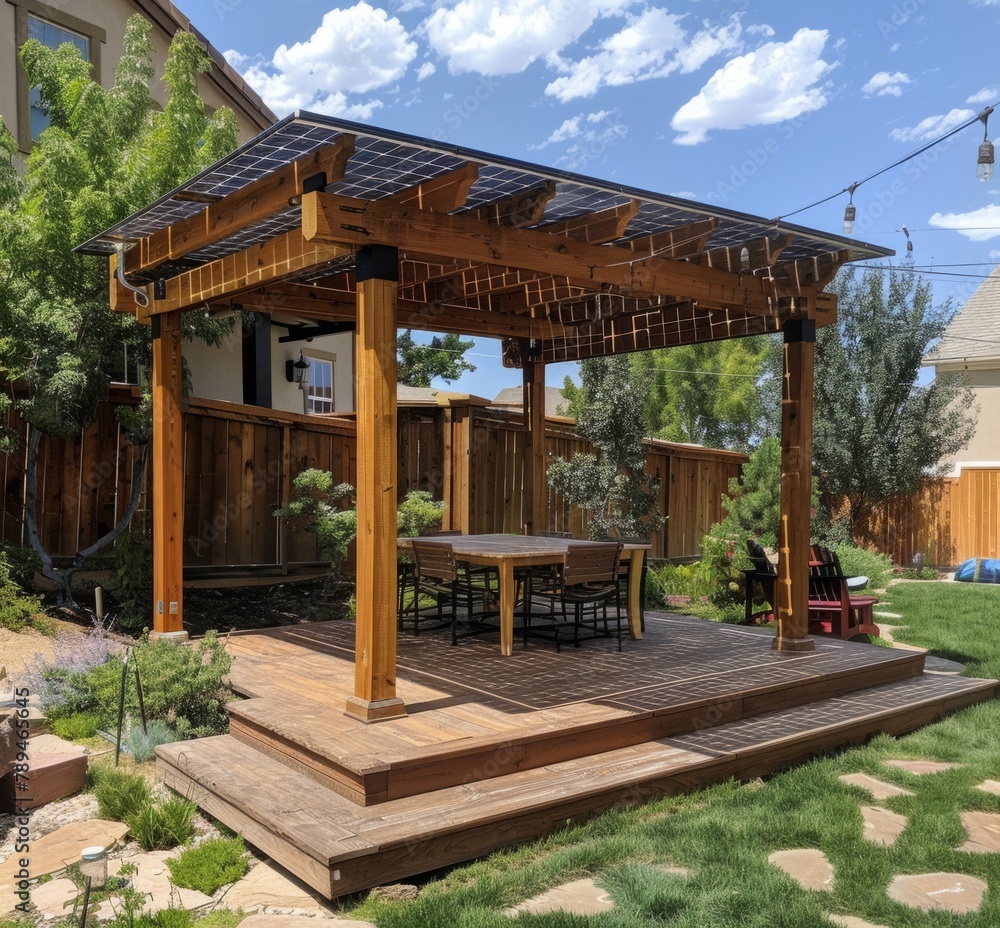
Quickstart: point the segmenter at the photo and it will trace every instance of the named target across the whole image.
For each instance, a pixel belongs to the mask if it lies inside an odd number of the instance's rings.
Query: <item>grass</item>
[[[976,789],[977,784],[1000,773],[1000,701],[973,706],[901,739],[878,735],[866,745],[807,762],[762,782],[724,783],[687,796],[668,797],[631,809],[615,810],[541,840],[453,870],[427,883],[415,901],[395,902],[369,897],[358,901],[348,917],[374,921],[382,928],[422,928],[427,925],[484,928],[526,924],[543,928],[653,928],[829,928],[828,913],[852,915],[889,928],[992,928],[1000,923],[1000,854],[970,854],[954,850],[966,839],[959,815],[968,809],[1000,813],[1000,798]],[[967,663],[970,676],[1000,676],[1000,637],[995,626],[1000,609],[1000,588],[941,583],[894,584],[884,598],[884,608],[902,615],[895,637]],[[941,912],[927,913],[890,901],[885,891],[894,875],[937,871],[957,872],[984,879],[991,888],[979,913],[960,917]],[[553,886],[590,875],[616,901],[614,910],[589,918],[560,913],[508,919],[502,910]],[[845,773],[866,773],[914,792],[879,803],[909,818],[908,827],[892,847],[881,847],[863,839],[860,805],[873,802],[866,792],[839,782]],[[831,893],[806,892],[766,860],[771,851],[798,847],[821,848],[837,873]],[[882,764],[893,757],[953,761],[963,766],[921,778]],[[689,869],[687,876],[662,872],[665,864]]]

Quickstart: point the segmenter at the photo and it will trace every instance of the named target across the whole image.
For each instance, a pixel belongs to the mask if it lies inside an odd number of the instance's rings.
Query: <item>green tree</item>
[[[397,342],[398,383],[415,387],[430,387],[433,379],[439,377],[448,383],[459,378],[463,373],[475,371],[476,366],[464,359],[464,353],[474,346],[474,340],[463,340],[458,334],[435,335],[428,344],[419,344],[414,341],[411,331],[407,329],[398,333]]]
[[[976,413],[971,395],[960,376],[940,375],[928,385],[918,383],[922,358],[933,341],[940,337],[955,313],[950,303],[934,307],[930,285],[905,266],[884,272],[877,268],[842,271],[833,285],[839,299],[837,324],[822,328],[817,335],[813,448],[814,466],[822,492],[846,500],[848,522],[852,537],[879,503],[897,495],[915,492],[922,478],[940,472],[943,461],[966,445],[974,432]]]
[[[645,421],[650,435],[670,441],[687,442],[723,449],[748,451],[758,444],[762,436],[773,430],[779,400],[775,370],[780,361],[775,339],[769,336],[750,337],[653,350],[636,354],[632,359],[643,388]]]
[[[140,355],[149,348],[149,329],[108,306],[107,260],[74,254],[72,248],[130,214],[236,147],[236,123],[233,113],[224,107],[208,118],[197,92],[198,74],[209,69],[211,60],[192,34],[180,32],[172,42],[163,74],[170,96],[164,109],[156,111],[148,92],[152,78],[150,24],[136,15],[129,20],[113,87],[104,88],[90,78],[90,66],[70,43],[52,50],[31,39],[19,51],[31,85],[40,87],[41,103],[50,119],[25,162],[23,180],[17,176],[14,138],[0,122],[0,369],[20,415],[28,424],[25,524],[29,541],[40,557],[42,573],[58,585],[60,601],[72,603],[70,580],[91,556],[108,545],[125,529],[138,501],[143,480],[134,481],[135,493],[119,524],[74,557],[71,566],[58,569],[42,543],[36,519],[38,450],[42,435],[69,438],[94,421],[99,403],[106,399],[115,363],[125,343]],[[185,334],[219,340],[223,330],[196,312],[185,316]],[[142,444],[149,434],[135,415],[126,421]]]
[[[579,431],[597,450],[597,454],[575,454],[569,461],[558,457],[548,464],[548,482],[572,504],[580,507],[588,514],[588,531],[591,538],[620,537],[648,537],[661,528],[664,520],[659,513],[660,480],[644,473],[645,455],[643,444],[644,430],[641,407],[635,400],[640,386],[628,356],[588,359],[581,364],[581,386],[570,391],[570,406],[576,410]]]

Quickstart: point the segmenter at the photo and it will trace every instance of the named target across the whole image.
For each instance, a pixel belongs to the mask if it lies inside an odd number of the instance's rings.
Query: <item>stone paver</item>
[[[249,916],[239,923],[247,928],[377,928],[374,924],[369,922],[346,919],[289,915],[258,914]]]
[[[941,675],[960,675],[965,669],[966,665],[962,663],[955,661],[931,655],[929,655],[925,658],[924,669],[926,673]]]
[[[768,856],[768,861],[783,870],[803,888],[808,890],[831,891],[834,874],[832,866],[824,854],[817,849],[789,849],[775,852]]]
[[[869,792],[874,799],[882,800],[898,796],[914,796],[913,792],[870,776],[861,773],[841,775],[838,779],[846,784],[859,787]]]
[[[836,915],[830,914],[828,918],[830,922],[842,928],[885,928],[885,926],[877,925],[860,918],[854,916]]]
[[[962,813],[962,822],[967,832],[968,840],[958,850],[975,853],[995,853],[1000,852],[1000,814],[974,811]]]
[[[275,865],[265,861],[253,866],[246,876],[232,886],[224,895],[220,904],[232,910],[241,909],[249,913],[282,914],[300,914],[326,916],[332,915],[335,911],[329,903],[303,883]]]
[[[139,854],[131,857],[109,861],[108,870],[109,877],[117,875],[122,865],[127,863],[135,866],[138,872],[129,878],[131,886],[144,897],[143,913],[150,914],[169,908],[195,909],[210,903],[213,898],[199,891],[177,887],[170,882],[170,872],[165,861],[180,855],[180,848],[167,851],[156,851]],[[96,912],[98,918],[112,918],[121,907],[120,896],[116,895],[103,902]]]
[[[887,766],[893,767],[917,775],[923,775],[932,774],[945,771],[956,768],[961,765],[952,763],[928,761],[924,760],[889,760],[882,762]]]
[[[978,911],[988,884],[967,874],[937,872],[933,873],[896,876],[888,887],[888,894],[893,900],[909,906],[927,911],[948,911],[957,914],[965,914]]]
[[[75,883],[67,878],[60,878],[33,887],[30,891],[31,901],[45,920],[63,920],[72,913],[79,891]]]
[[[979,784],[977,788],[985,792],[1000,796],[1000,781],[988,779]]]
[[[512,908],[506,910],[504,914],[512,917],[522,912],[538,915],[556,911],[563,911],[584,916],[598,914],[612,910],[614,904],[607,892],[597,887],[591,879],[585,878],[555,887]]]
[[[861,810],[863,818],[863,837],[867,840],[883,846],[891,846],[906,827],[908,822],[908,817],[883,808],[874,806],[862,806]]]

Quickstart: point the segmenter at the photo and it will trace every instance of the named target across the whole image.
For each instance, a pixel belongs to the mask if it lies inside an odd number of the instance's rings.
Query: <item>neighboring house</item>
[[[568,408],[569,404],[560,387],[546,386],[545,391],[545,413],[547,418],[563,417],[569,418]],[[493,407],[519,412],[523,409],[523,388],[519,386],[503,388],[495,397],[490,405]]]
[[[941,339],[924,357],[923,364],[934,367],[937,374],[957,372],[965,375],[979,409],[976,431],[968,446],[947,463],[953,476],[958,476],[963,469],[1000,467],[1000,431],[995,427],[1000,413],[1000,265],[990,274],[968,300],[949,325]]]
[[[153,24],[153,65],[157,75],[161,74],[170,41],[180,29],[195,34],[210,53],[214,65],[201,79],[199,91],[209,111],[226,105],[236,113],[241,144],[276,122],[276,116],[170,0],[51,0],[0,0],[0,114],[16,138],[21,156],[29,153],[34,140],[47,124],[46,116],[37,104],[37,96],[17,58],[17,48],[30,37],[54,47],[70,41],[91,61],[95,78],[106,86],[112,84],[128,17],[138,12]],[[350,412],[355,408],[353,384],[354,333],[327,334],[301,324],[294,316],[275,313],[257,316],[257,325],[244,330],[237,328],[220,350],[200,344],[185,344],[194,396],[302,413]],[[149,90],[156,103],[166,102],[165,87],[156,79]],[[121,380],[135,383],[139,373],[125,358]],[[301,358],[309,367],[287,367]],[[296,369],[303,383],[295,382]]]

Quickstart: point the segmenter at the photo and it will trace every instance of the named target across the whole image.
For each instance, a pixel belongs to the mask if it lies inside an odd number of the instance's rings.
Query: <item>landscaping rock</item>
[[[957,850],[974,853],[1000,853],[1000,814],[972,811],[962,813],[962,821],[969,839]]]
[[[816,849],[790,849],[775,852],[768,856],[768,861],[783,870],[803,888],[808,890],[831,891],[834,874],[832,866],[824,854]]]
[[[937,773],[956,768],[961,765],[951,763],[939,762],[920,760],[889,760],[882,762],[887,766],[894,767],[916,775],[924,775]]]
[[[43,919],[61,921],[71,914],[75,903],[80,891],[72,880],[65,878],[59,878],[34,887],[30,891],[31,902],[36,908]]]
[[[129,878],[132,887],[144,896],[143,913],[150,914],[169,908],[196,909],[211,903],[213,898],[198,891],[174,886],[170,881],[170,872],[165,861],[180,855],[180,848],[167,851],[157,851],[142,853],[131,857],[109,861],[108,871],[109,877],[117,875],[122,866],[127,863],[135,866],[139,872]],[[98,918],[113,918],[116,910],[121,910],[120,895],[115,895],[102,903],[96,914]]]
[[[505,910],[504,914],[513,917],[523,912],[539,915],[555,911],[562,911],[583,916],[599,914],[609,911],[614,907],[613,901],[604,889],[600,889],[589,877],[555,887],[514,907]]]
[[[335,911],[328,902],[300,881],[270,862],[266,861],[253,866],[247,875],[227,890],[221,900],[221,905],[233,910],[241,909],[249,913],[282,914],[294,914],[318,916],[334,915]]]
[[[874,799],[882,800],[898,796],[914,796],[913,792],[864,774],[846,774],[837,778],[846,784],[859,787],[869,792]]]
[[[979,784],[977,788],[985,792],[1000,796],[1000,781],[988,779]]]
[[[905,905],[927,911],[946,911],[958,914],[965,914],[978,911],[987,888],[987,883],[966,874],[937,872],[933,873],[896,876],[888,888],[888,897]]]
[[[900,834],[904,831],[908,823],[907,817],[880,807],[870,806],[862,806],[861,810],[864,823],[863,837],[867,840],[883,846],[892,845]]]

